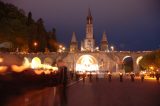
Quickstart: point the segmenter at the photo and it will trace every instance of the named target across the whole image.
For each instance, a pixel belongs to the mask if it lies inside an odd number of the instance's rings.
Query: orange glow
[[[36,46],[39,44],[36,42],[33,43],[35,47]]]
[[[62,45],[59,45],[59,48],[62,48]]]
[[[154,67],[152,66],[149,67],[151,68],[149,69],[154,70]]]
[[[41,75],[44,71],[40,69],[38,70],[34,70],[34,73],[37,75]]]
[[[20,73],[18,72],[22,72],[27,68],[23,66],[12,65],[12,67],[11,65],[12,71]]]
[[[51,71],[50,70],[46,70],[43,72],[47,75],[51,74]]]
[[[1,63],[5,60],[3,58],[0,58],[0,63]]]
[[[28,59],[25,57],[24,56],[24,60],[22,65],[21,66],[13,65],[11,66],[12,70],[12,71],[17,72],[21,72],[29,68],[30,68],[30,64]]]
[[[6,66],[0,66],[0,73],[2,73],[7,72],[5,71],[9,68]]]
[[[122,75],[124,74],[120,72],[119,74]]]
[[[147,77],[144,79],[151,80],[156,80],[156,78],[148,77]]]

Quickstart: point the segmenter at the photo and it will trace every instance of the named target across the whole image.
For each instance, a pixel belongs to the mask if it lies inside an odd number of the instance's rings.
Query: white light
[[[41,61],[38,57],[34,57],[32,60],[31,64],[31,68],[36,69],[37,69],[41,67]]]
[[[30,66],[30,63],[28,58],[24,57],[24,59],[23,66],[27,68],[31,67]]]
[[[131,57],[132,58],[131,56],[126,56],[121,60],[123,61],[127,58]]]
[[[90,55],[85,55],[81,56],[77,62],[76,67],[76,71],[95,71],[99,70],[98,63],[94,57]]]
[[[114,51],[114,46],[109,47],[111,48],[111,51]]]
[[[137,65],[139,65],[140,60],[144,57],[141,56],[139,57],[138,57],[136,61]]]
[[[59,48],[62,48],[62,45],[59,45]]]

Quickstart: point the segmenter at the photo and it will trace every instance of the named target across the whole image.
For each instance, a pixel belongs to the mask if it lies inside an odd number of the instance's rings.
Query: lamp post
[[[65,51],[66,48],[64,46],[60,45],[59,44],[58,52],[60,52],[60,53]]]
[[[63,52],[64,52],[66,48],[64,47],[62,47]]]
[[[112,46],[110,47],[112,52],[114,51],[114,46]]]
[[[35,51],[36,53],[36,49],[38,45],[39,44],[35,41],[33,44]]]
[[[151,65],[150,68],[153,72],[154,68],[153,65],[152,67]]]

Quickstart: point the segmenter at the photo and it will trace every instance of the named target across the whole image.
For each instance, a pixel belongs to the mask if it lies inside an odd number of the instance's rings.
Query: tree
[[[38,19],[36,23],[37,27],[37,32],[36,36],[37,34],[36,38],[39,42],[39,46],[38,50],[42,52],[44,52],[46,47],[47,47],[47,33],[43,24],[43,20],[41,19],[42,18]]]
[[[153,52],[148,54],[144,56],[142,56],[144,57],[140,60],[139,65],[142,70],[148,70],[151,68],[149,67],[154,67],[154,71],[159,68],[160,68],[160,50],[156,50],[158,51],[153,51]]]
[[[30,12],[28,13],[27,22],[28,27],[29,26],[33,24],[34,22],[32,18],[32,13]]]
[[[58,45],[56,37],[56,29],[54,28],[53,27],[52,32],[48,32],[47,41],[47,46],[50,51],[55,52],[57,51],[58,47]]]
[[[18,9],[17,7],[13,5],[8,3],[4,3],[0,0],[0,42],[12,42],[14,46],[13,45],[13,49],[10,50],[16,51],[16,48],[19,48],[20,51],[25,48],[28,47],[30,52],[34,51],[33,42],[36,41],[37,41],[39,45],[37,50],[43,52],[47,46],[47,36],[48,36],[43,23],[43,19],[41,18],[37,20],[37,22],[32,18],[32,14],[30,11],[27,16],[26,16],[24,11],[22,9]],[[53,31],[51,42],[56,42],[56,31],[54,28]],[[57,47],[54,44],[53,48]],[[54,48],[53,50],[55,50]]]

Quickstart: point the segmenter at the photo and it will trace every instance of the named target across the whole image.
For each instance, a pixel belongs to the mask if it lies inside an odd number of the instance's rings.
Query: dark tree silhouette
[[[50,49],[51,51],[55,51],[56,50],[55,48],[57,43],[56,38],[56,31],[57,30],[53,29],[52,34],[48,35],[47,31],[46,31],[43,23],[43,19],[41,18],[36,21],[32,18],[32,14],[30,11],[27,16],[25,16],[25,12],[21,9],[20,9],[13,5],[8,3],[5,3],[0,0],[0,42],[11,42],[13,45],[10,51],[16,51],[16,47],[17,48],[22,51],[28,48],[30,52],[33,52],[35,48],[33,44],[36,40],[38,42],[37,51],[43,52],[48,46],[48,45],[49,44],[50,45]],[[54,44],[47,43],[48,42],[52,42]],[[50,36],[52,37],[47,37]]]

